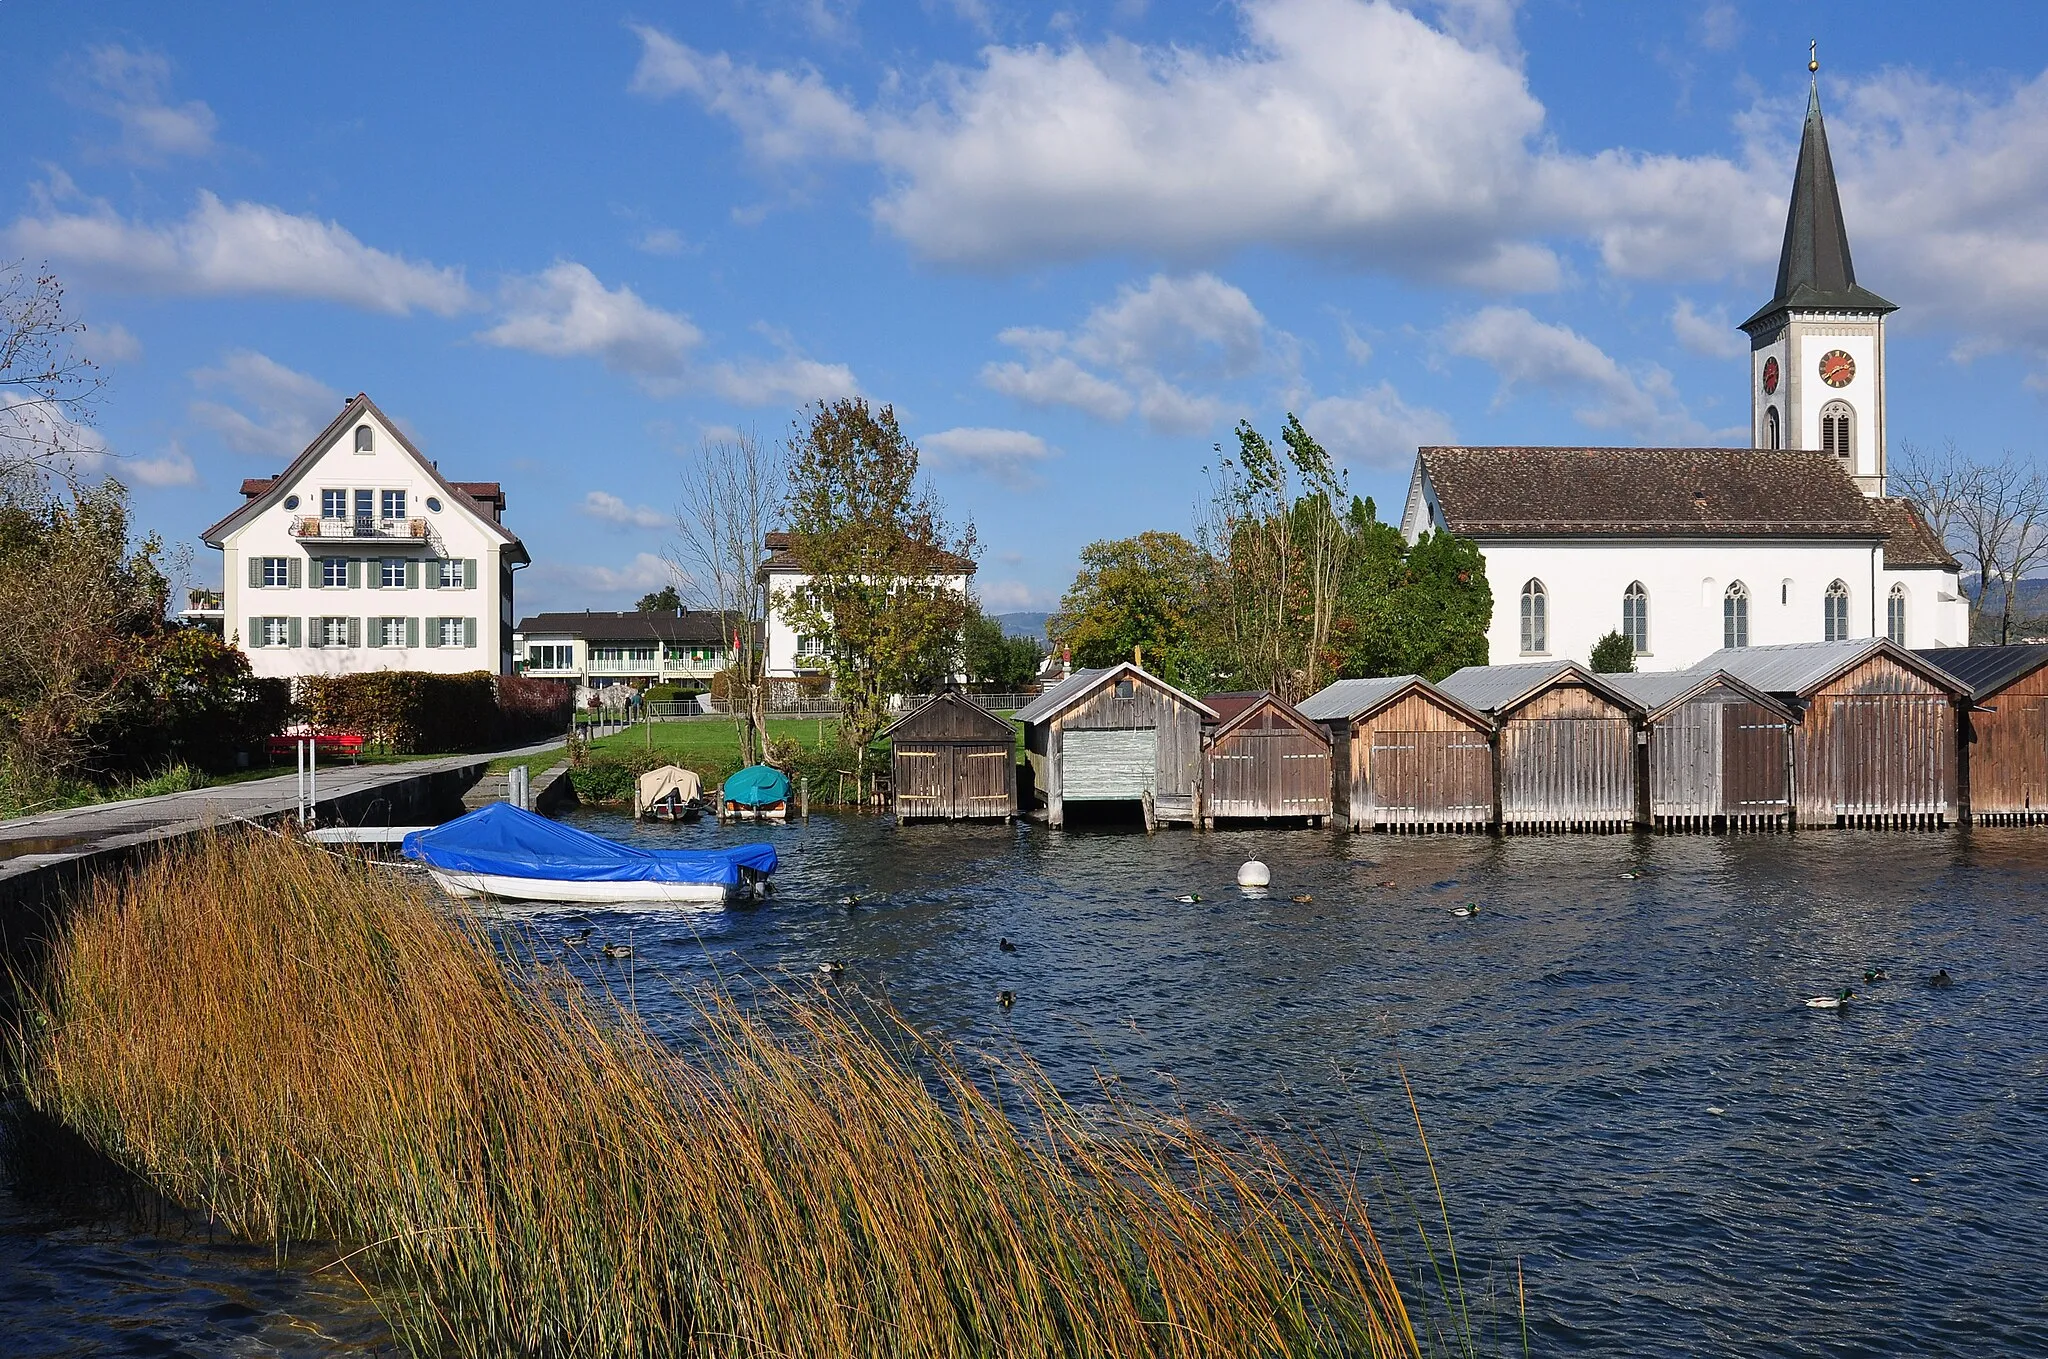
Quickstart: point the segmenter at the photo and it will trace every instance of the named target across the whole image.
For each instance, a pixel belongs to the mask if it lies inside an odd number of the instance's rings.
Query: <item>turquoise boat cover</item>
[[[787,801],[791,786],[787,775],[781,771],[766,765],[756,765],[742,769],[727,779],[723,787],[723,795],[726,800],[750,807],[759,807]]]
[[[499,801],[437,827],[407,834],[402,843],[403,856],[446,871],[561,881],[656,882],[737,886],[743,869],[772,874],[778,862],[774,846],[764,843],[708,850],[648,850],[623,844],[561,824]]]

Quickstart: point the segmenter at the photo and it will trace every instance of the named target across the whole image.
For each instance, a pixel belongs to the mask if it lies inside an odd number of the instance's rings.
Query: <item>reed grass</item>
[[[223,831],[88,889],[34,988],[12,1060],[24,1098],[171,1197],[284,1254],[297,1243],[332,1240],[408,1346],[418,1354],[628,1356],[1420,1355],[1425,1346],[1352,1178],[1298,1175],[1277,1147],[1245,1132],[1207,1132],[1182,1111],[1148,1112],[1114,1097],[1077,1109],[1024,1059],[968,1064],[893,1017],[798,987],[743,1005],[716,993],[698,1001],[695,1041],[673,1052],[611,999],[550,959],[503,942],[390,870],[295,843]]]

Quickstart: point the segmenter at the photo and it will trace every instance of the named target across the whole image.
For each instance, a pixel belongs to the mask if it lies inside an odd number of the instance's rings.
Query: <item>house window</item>
[[[259,645],[266,647],[282,647],[290,645],[290,619],[285,617],[265,617],[258,620],[259,626]]]
[[[825,638],[819,637],[806,637],[798,637],[797,644],[797,656],[802,657],[823,657],[826,652]]]
[[[1889,593],[1887,604],[1887,637],[1894,643],[1901,646],[1906,645],[1907,595],[1903,584],[1895,584]]]
[[[568,670],[574,668],[573,655],[573,644],[544,644],[528,646],[528,668],[538,670]]]
[[[1117,681],[1115,688],[1115,697],[1119,699],[1131,699],[1134,695],[1134,681],[1127,679]]]
[[[403,490],[384,490],[381,494],[381,518],[385,520],[397,520],[406,518],[406,509],[407,493]]]
[[[344,520],[348,518],[348,491],[343,489],[323,489],[321,493],[321,517],[326,520]]]
[[[379,584],[381,588],[406,588],[406,561],[401,558],[386,558],[379,561]]]
[[[346,647],[350,645],[351,619],[344,617],[327,617],[317,620],[317,634],[321,645],[325,647]]]
[[[348,585],[347,572],[348,560],[344,558],[331,557],[320,559],[320,582],[323,588],[344,588]]]
[[[1749,593],[1741,581],[1735,581],[1728,586],[1723,596],[1724,648],[1742,648],[1749,646]]]
[[[1526,654],[1548,654],[1547,621],[1547,592],[1540,580],[1530,579],[1522,588],[1520,598],[1520,625],[1521,653]]]
[[[1631,584],[1624,593],[1621,631],[1638,655],[1648,654],[1648,597],[1644,586],[1638,581]]]
[[[1845,582],[1836,579],[1827,589],[1824,598],[1824,640],[1831,642],[1844,640],[1849,637],[1849,592]]]
[[[368,423],[357,426],[354,432],[354,446],[356,452],[366,454],[374,451],[374,442],[373,429]]]
[[[464,578],[464,561],[460,559],[450,559],[440,562],[440,572],[441,588],[450,589],[466,588],[468,583]]]
[[[354,492],[354,518],[367,526],[374,517],[375,502],[374,491],[359,489]]]
[[[290,584],[289,559],[284,557],[265,557],[261,559],[260,576],[260,584],[267,588],[276,588],[285,587]]]
[[[1836,400],[1823,405],[1820,415],[1822,443],[1822,450],[1838,458],[1846,470],[1853,471],[1854,465],[1853,432],[1853,411],[1847,402]]]
[[[385,617],[375,620],[376,636],[376,644],[382,647],[403,647],[407,645],[406,634],[406,619],[402,617]]]
[[[1782,445],[1779,413],[1775,406],[1767,406],[1764,416],[1763,446],[1768,449],[1779,449]]]
[[[444,617],[437,620],[438,636],[439,645],[443,647],[460,647],[465,645],[465,620],[457,617]]]

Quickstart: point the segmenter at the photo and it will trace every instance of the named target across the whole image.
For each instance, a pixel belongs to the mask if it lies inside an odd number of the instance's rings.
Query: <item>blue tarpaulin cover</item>
[[[765,765],[756,765],[742,769],[730,777],[724,784],[723,795],[726,800],[746,806],[758,807],[788,800],[791,785],[787,775],[781,771]]]
[[[403,856],[446,871],[568,881],[663,882],[736,886],[743,868],[771,874],[778,863],[774,846],[763,843],[713,850],[648,850],[623,844],[561,824],[499,801],[437,827],[405,835],[402,845]]]

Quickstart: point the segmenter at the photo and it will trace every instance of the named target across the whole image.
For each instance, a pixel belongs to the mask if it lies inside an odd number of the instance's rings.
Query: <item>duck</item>
[[[601,949],[603,956],[613,959],[624,959],[633,957],[635,950],[631,944],[607,943]]]
[[[1199,894],[1191,893],[1187,893],[1176,896],[1172,899],[1179,904],[1193,904],[1201,902],[1202,898]]]
[[[838,899],[838,904],[850,911],[857,910],[862,904],[859,898],[853,894],[847,894]]]
[[[1391,880],[1378,882],[1377,886],[1382,889],[1391,890],[1396,889],[1396,883]]]
[[[1014,953],[1018,947],[1006,937],[999,940],[999,950],[1006,953]]]
[[[1953,985],[1953,980],[1944,967],[1935,974],[1929,978],[1929,984],[1937,988],[1947,988]]]
[[[1480,913],[1481,908],[1478,902],[1469,902],[1452,908],[1450,913],[1459,918],[1469,918]]]
[[[1005,989],[999,992],[998,1000],[1001,1007],[1008,1011],[1015,1003],[1015,994],[1013,990]]]
[[[845,972],[845,963],[834,960],[828,960],[819,964],[818,971],[821,975],[829,979],[835,979]]]
[[[1635,880],[1645,876],[1644,870],[1632,870],[1623,872],[1619,876],[1621,880]]]
[[[1884,968],[1866,969],[1864,976],[1865,984],[1873,984],[1889,980],[1888,974]]]
[[[566,935],[563,940],[569,947],[579,947],[589,942],[593,933],[592,929],[586,928],[579,931]]]
[[[1296,904],[1312,904],[1314,900],[1312,894],[1303,893],[1292,896],[1291,901]]]
[[[1806,1008],[1822,1010],[1838,1010],[1846,1007],[1849,1001],[1856,998],[1856,993],[1845,986],[1838,995],[1812,998],[1805,1001]]]

